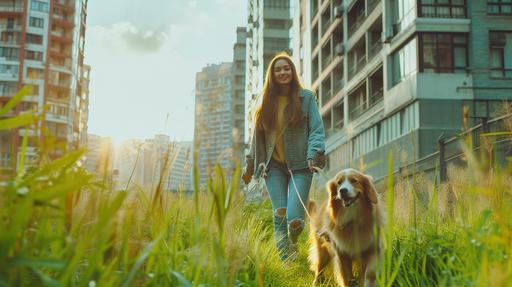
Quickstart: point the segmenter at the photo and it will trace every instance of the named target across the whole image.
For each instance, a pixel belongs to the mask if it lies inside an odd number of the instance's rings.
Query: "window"
[[[19,48],[14,48],[0,47],[0,57],[3,57],[7,59],[8,60],[18,60],[19,58]]]
[[[42,61],[43,59],[43,54],[44,53],[35,51],[27,50],[26,51],[26,59],[29,60],[33,60]]]
[[[416,6],[416,0],[393,0],[392,4],[393,12],[393,33],[396,34],[401,31],[405,29],[415,18]]]
[[[420,43],[420,72],[443,73],[464,73],[468,65],[467,60],[467,37],[465,34],[431,33],[424,33],[419,35]]]
[[[506,14],[511,15],[512,13],[512,0],[488,0],[487,5],[487,12],[490,14]]]
[[[30,79],[43,79],[44,75],[44,71],[42,69],[32,68],[28,67],[27,70],[27,77]]]
[[[32,34],[28,34],[27,32],[26,38],[27,44],[37,44],[41,45],[43,42],[43,37],[40,35]]]
[[[11,74],[14,76],[18,74],[18,65],[12,65],[4,64],[0,64],[0,74]]]
[[[466,0],[422,0],[419,9],[419,13],[420,17],[435,18],[466,18]]]
[[[29,26],[34,27],[40,28],[44,28],[44,19],[36,17],[30,17],[29,22]]]
[[[512,53],[512,32],[505,32],[491,31],[489,34],[490,40],[489,38],[490,47],[489,45],[490,53],[490,63],[491,77],[512,77],[512,58],[504,56]]]
[[[0,82],[0,96],[11,96],[17,93],[17,82]]]
[[[49,8],[48,3],[34,0],[32,0],[31,5],[31,10],[43,12],[48,12],[49,10]]]
[[[285,9],[290,8],[290,0],[263,0],[264,8],[283,8]]]
[[[392,82],[393,86],[401,81],[408,76],[417,72],[417,42],[416,38],[414,38],[402,48],[392,54],[392,65],[393,69]]]
[[[272,19],[266,19],[265,18],[264,23],[265,28],[272,29],[287,29],[288,27],[288,21],[290,20]]]

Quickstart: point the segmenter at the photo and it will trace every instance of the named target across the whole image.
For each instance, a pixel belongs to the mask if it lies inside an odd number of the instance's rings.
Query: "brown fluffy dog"
[[[381,208],[378,203],[377,194],[369,176],[353,169],[344,169],[326,184],[329,195],[328,200],[317,209],[314,202],[310,202],[308,208],[311,215],[310,228],[310,240],[312,244],[309,256],[311,264],[311,269],[315,274],[314,285],[322,281],[325,268],[334,257],[334,272],[339,286],[348,286],[353,277],[353,264],[357,263],[359,267],[359,286],[375,286],[377,264],[379,257],[379,230],[384,220]]]

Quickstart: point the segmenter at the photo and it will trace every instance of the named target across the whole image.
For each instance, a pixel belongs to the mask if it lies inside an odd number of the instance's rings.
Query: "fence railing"
[[[460,166],[467,164],[465,158],[468,145],[472,152],[476,152],[480,151],[483,143],[482,138],[486,138],[491,139],[487,142],[494,147],[495,152],[500,150],[507,149],[512,153],[512,134],[510,130],[506,131],[512,124],[512,113],[489,120],[486,118],[481,118],[481,123],[455,136],[448,139],[438,138],[438,151],[432,153],[405,165],[401,165],[398,169],[393,171],[393,175],[399,175],[406,178],[418,172],[434,174],[439,182],[443,182],[448,179],[447,172],[447,165],[451,163]],[[386,175],[375,179],[375,182],[379,182],[389,175]],[[468,139],[471,139],[471,145],[467,144]]]

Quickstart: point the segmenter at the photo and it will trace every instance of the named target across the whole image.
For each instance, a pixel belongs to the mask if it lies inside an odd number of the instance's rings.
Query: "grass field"
[[[0,188],[0,286],[310,286],[313,279],[312,273],[308,270],[306,229],[301,238],[300,253],[297,262],[282,264],[279,260],[272,240],[272,215],[269,201],[258,204],[246,204],[238,181],[226,182],[223,171],[218,167],[215,176],[208,183],[207,190],[190,194],[163,192],[159,190],[146,191],[135,188],[125,191],[110,190],[104,179],[89,174],[77,164],[83,152],[75,150],[54,161],[43,161],[37,166],[16,175]],[[386,190],[381,191],[381,201],[387,209],[387,224],[383,234],[384,249],[378,280],[380,286],[512,286],[512,168],[490,170],[481,168],[476,159],[467,154],[468,169],[449,169],[449,181],[439,187],[419,174],[409,181],[388,178]],[[38,119],[26,117],[7,123],[0,121],[0,129],[7,129],[32,123]],[[322,197],[322,189],[313,193],[314,198]],[[239,169],[232,178],[239,179]],[[194,171],[196,186],[198,173]]]

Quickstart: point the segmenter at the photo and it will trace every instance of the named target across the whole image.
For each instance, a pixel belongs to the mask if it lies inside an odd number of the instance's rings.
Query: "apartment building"
[[[245,107],[245,87],[246,59],[246,40],[247,32],[245,27],[237,27],[236,32],[236,41],[233,47],[233,60],[232,97],[233,97],[232,108],[234,127],[232,135],[234,143],[234,160],[240,160],[243,155],[245,144]]]
[[[233,156],[233,125],[234,113],[232,112],[233,102],[232,92],[233,66],[231,62],[217,64],[209,64],[196,74],[195,109],[194,148],[198,154],[198,165],[200,176],[200,185],[205,186],[208,178],[213,175],[215,166],[218,162],[228,173],[234,167]]]
[[[27,161],[29,165],[37,159],[37,143],[45,130],[49,131],[65,149],[76,149],[86,140],[80,138],[86,134],[86,116],[88,100],[84,96],[88,89],[83,84],[88,82],[83,76],[89,68],[84,68],[84,44],[86,21],[87,0],[0,0],[0,106],[2,106],[24,86],[29,84],[32,88],[30,92],[8,117],[18,115],[28,110],[37,110],[41,112],[45,106],[46,114],[39,126],[20,128],[5,132],[0,132],[0,168],[7,177],[17,169],[21,140],[27,128],[28,136]],[[53,154],[57,156],[62,155],[62,148]]]
[[[246,106],[248,125],[247,129],[249,137],[252,132],[252,121],[255,109],[260,100],[259,98],[264,82],[264,78],[269,62],[278,52],[285,51],[291,54],[290,43],[291,11],[290,0],[248,0],[248,7],[247,43],[246,78]]]
[[[326,131],[326,146],[328,157],[328,170],[332,171],[349,166],[363,167],[377,179],[387,173],[387,156],[392,150],[395,168],[404,163],[417,159],[436,151],[438,138],[452,136],[463,129],[463,110],[468,109],[472,124],[478,123],[480,119],[495,116],[502,105],[503,100],[512,100],[512,2],[500,0],[484,1],[450,0],[296,0],[295,5],[301,8],[294,13],[293,41],[294,58],[300,62],[302,77],[316,92],[319,98],[319,104]]]
[[[84,168],[89,172],[97,174],[100,178],[105,176],[111,178],[114,165],[114,149],[111,137],[102,137],[98,135],[92,134],[88,134],[86,138],[87,138],[86,149],[86,153],[84,163]]]

